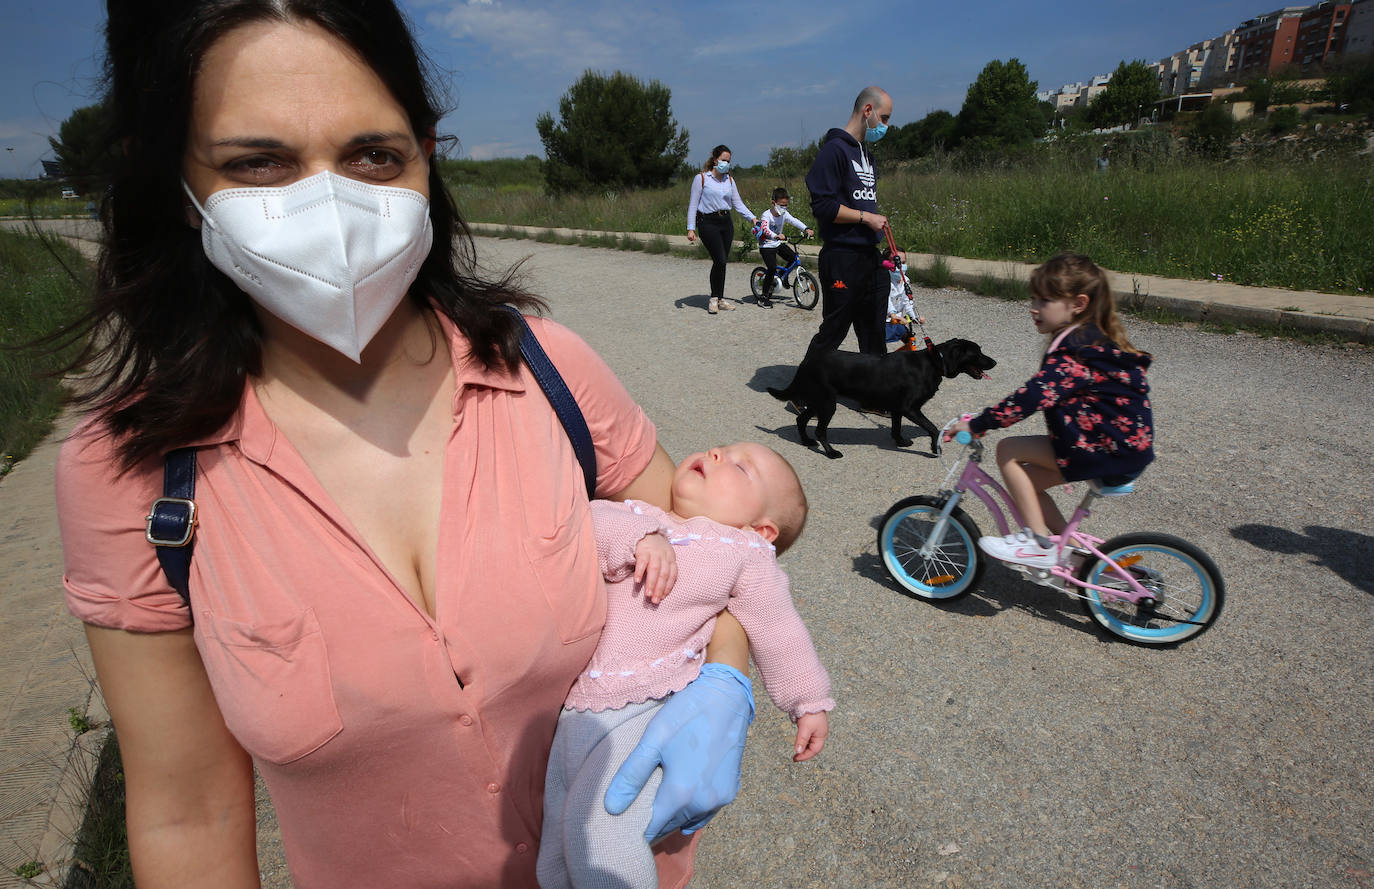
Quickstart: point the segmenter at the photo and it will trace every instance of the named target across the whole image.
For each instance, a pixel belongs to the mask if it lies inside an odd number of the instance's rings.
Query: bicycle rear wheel
[[[753,269],[750,278],[750,283],[752,294],[756,299],[762,295],[763,291],[763,283],[768,273],[765,267],[760,266]]]
[[[1100,548],[1104,554],[1134,576],[1139,584],[1156,595],[1154,604],[1134,602],[1089,589],[1080,589],[1081,605],[1089,617],[1105,630],[1130,642],[1150,646],[1174,644],[1195,637],[1210,627],[1220,614],[1225,598],[1224,582],[1216,565],[1206,553],[1187,541],[1162,533],[1138,532],[1111,539]],[[1130,589],[1130,585],[1109,563],[1091,556],[1078,570],[1078,579],[1111,589]]]
[[[966,594],[976,585],[985,567],[976,543],[980,535],[977,525],[960,509],[954,508],[940,545],[927,559],[919,552],[929,538],[945,504],[938,498],[924,495],[902,499],[888,510],[878,531],[878,548],[886,571],[899,585],[917,597],[931,601],[947,601]]]
[[[799,269],[793,287],[794,298],[798,307],[809,310],[814,308],[819,298],[819,284],[813,275],[807,271]]]

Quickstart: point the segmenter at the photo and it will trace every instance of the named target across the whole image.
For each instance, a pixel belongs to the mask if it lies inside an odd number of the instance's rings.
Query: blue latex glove
[[[639,743],[618,770],[604,797],[605,810],[614,816],[624,812],[637,797],[657,766],[663,766],[663,778],[654,800],[653,815],[644,835],[651,843],[678,830],[689,835],[704,826],[720,808],[734,800],[739,790],[741,765],[747,731],[756,713],[750,680],[730,665],[705,663],[698,678],[670,697],[649,724]]]

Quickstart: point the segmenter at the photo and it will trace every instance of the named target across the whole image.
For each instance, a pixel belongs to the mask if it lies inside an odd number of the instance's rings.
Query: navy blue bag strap
[[[155,501],[146,520],[145,537],[155,546],[158,560],[168,581],[190,608],[189,575],[196,518],[194,497],[196,469],[195,448],[183,448],[169,452],[165,459],[163,496]],[[568,436],[583,472],[588,498],[594,499],[596,482],[596,456],[590,431],[573,395],[525,320],[515,308],[506,306],[521,324],[520,349],[523,357],[555,411]]]
[[[163,496],[155,501],[146,520],[145,537],[154,546],[164,574],[169,582],[190,608],[189,574],[196,520],[194,499],[196,468],[196,453],[194,448],[183,448],[169,452],[165,459]]]
[[[567,434],[583,472],[588,498],[594,500],[597,471],[595,450],[589,429],[574,397],[522,315],[513,307],[505,306],[521,324],[520,350],[526,362],[554,409]]]

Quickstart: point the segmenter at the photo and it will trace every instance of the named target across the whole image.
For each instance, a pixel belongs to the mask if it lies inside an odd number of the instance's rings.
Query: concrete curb
[[[1191,321],[1281,327],[1336,336],[1351,342],[1374,344],[1374,297],[1248,286],[1219,281],[1182,279],[1108,271],[1112,285],[1122,305],[1130,311],[1162,310]],[[988,279],[1026,282],[1034,265],[1019,262],[940,257],[932,254],[908,253],[908,262],[915,268],[928,268],[939,258],[947,264],[951,280],[972,291]],[[645,242],[664,237],[673,248],[691,249],[695,246],[683,236],[632,232],[612,232],[485,223],[469,223],[475,234],[497,236],[509,230],[531,238],[547,231],[562,239],[611,235]],[[820,248],[812,242],[797,247],[804,256],[815,256]]]
[[[1223,281],[1180,279],[1109,271],[1113,288],[1126,309],[1137,311],[1162,310],[1192,321],[1270,326],[1326,334],[1357,343],[1374,344],[1374,295],[1366,296],[1247,286]],[[595,231],[556,227],[506,225],[480,222],[468,224],[476,235],[497,236],[511,230],[531,239],[547,231],[561,239],[609,236],[647,242],[661,238],[676,249],[701,249],[681,235],[663,235],[651,233]],[[942,257],[950,272],[951,280],[973,291],[988,278],[1025,282],[1034,266],[1027,263]],[[82,219],[40,220],[44,229],[68,238],[87,256],[94,256],[99,232],[98,222]],[[917,268],[928,268],[938,257],[932,254],[910,253],[907,260]],[[812,241],[797,248],[805,256],[816,256],[820,247]],[[13,228],[30,228],[28,220],[0,220],[0,225]]]

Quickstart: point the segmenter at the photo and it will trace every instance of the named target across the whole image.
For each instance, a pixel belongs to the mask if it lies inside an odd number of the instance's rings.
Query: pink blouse
[[[429,617],[393,580],[262,409],[251,384],[226,427],[201,444],[196,493],[199,521],[190,578],[195,640],[226,725],[259,767],[273,799],[294,884],[300,889],[347,886],[534,887],[546,761],[560,705],[596,646],[606,606],[581,470],[563,428],[529,372],[487,371],[467,356],[467,341],[445,320],[457,383],[444,471],[434,619]],[[110,439],[88,423],[64,445],[58,468],[57,498],[66,562],[64,580],[70,612],[89,624],[138,632],[174,631],[192,623],[143,536],[143,518],[161,490],[162,465],[156,460],[117,475]],[[580,404],[596,444],[599,493],[619,492],[647,466],[656,447],[655,428],[605,364],[574,334],[553,322],[531,318],[531,325]],[[684,885],[695,843],[661,867],[665,886]]]

